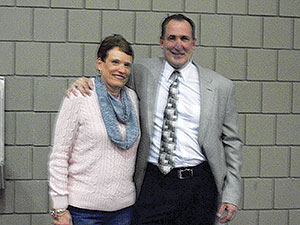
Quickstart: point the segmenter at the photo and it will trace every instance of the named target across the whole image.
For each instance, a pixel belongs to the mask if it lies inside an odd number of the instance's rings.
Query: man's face
[[[192,55],[196,40],[192,36],[192,28],[190,24],[186,21],[171,20],[167,25],[163,39],[160,39],[160,45],[163,50],[166,59],[174,68],[178,69],[184,66],[190,59]]]

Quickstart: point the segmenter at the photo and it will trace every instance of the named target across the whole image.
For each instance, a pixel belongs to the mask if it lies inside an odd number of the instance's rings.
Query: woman
[[[95,90],[92,91],[91,96],[83,97],[84,96],[65,98],[64,100],[56,124],[54,143],[53,149],[49,159],[50,193],[53,203],[52,215],[54,216],[53,224],[106,224],[120,224],[125,225],[130,223],[132,212],[132,206],[135,202],[135,186],[133,182],[134,167],[137,148],[140,136],[138,120],[138,100],[134,91],[124,86],[128,80],[130,73],[130,69],[134,56],[133,51],[129,43],[120,35],[108,36],[103,40],[98,50],[97,67],[101,73],[94,81]]]

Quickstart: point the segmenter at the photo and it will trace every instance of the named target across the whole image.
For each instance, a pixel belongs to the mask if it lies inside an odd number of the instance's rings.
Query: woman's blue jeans
[[[72,219],[73,225],[130,225],[132,217],[132,207],[128,207],[123,209],[111,212],[105,211],[91,210],[83,209],[71,206],[69,206],[68,209],[69,210],[72,217]]]

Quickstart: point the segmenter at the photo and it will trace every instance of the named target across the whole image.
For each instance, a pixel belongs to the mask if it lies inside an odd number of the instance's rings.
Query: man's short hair
[[[176,14],[166,17],[162,23],[161,28],[161,35],[160,39],[164,39],[165,31],[168,24],[171,20],[183,21],[187,21],[190,25],[192,29],[192,38],[195,39],[195,25],[193,21],[189,18],[181,14]]]

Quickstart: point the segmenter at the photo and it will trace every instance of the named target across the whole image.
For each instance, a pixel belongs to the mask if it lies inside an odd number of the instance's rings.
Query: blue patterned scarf
[[[137,122],[135,112],[130,99],[124,88],[120,89],[120,102],[108,92],[105,85],[99,75],[95,80],[95,86],[102,115],[103,120],[109,137],[112,142],[119,147],[124,150],[129,149],[135,142],[139,134],[139,131]],[[123,139],[118,126],[118,122],[122,123],[126,125],[126,137]]]

